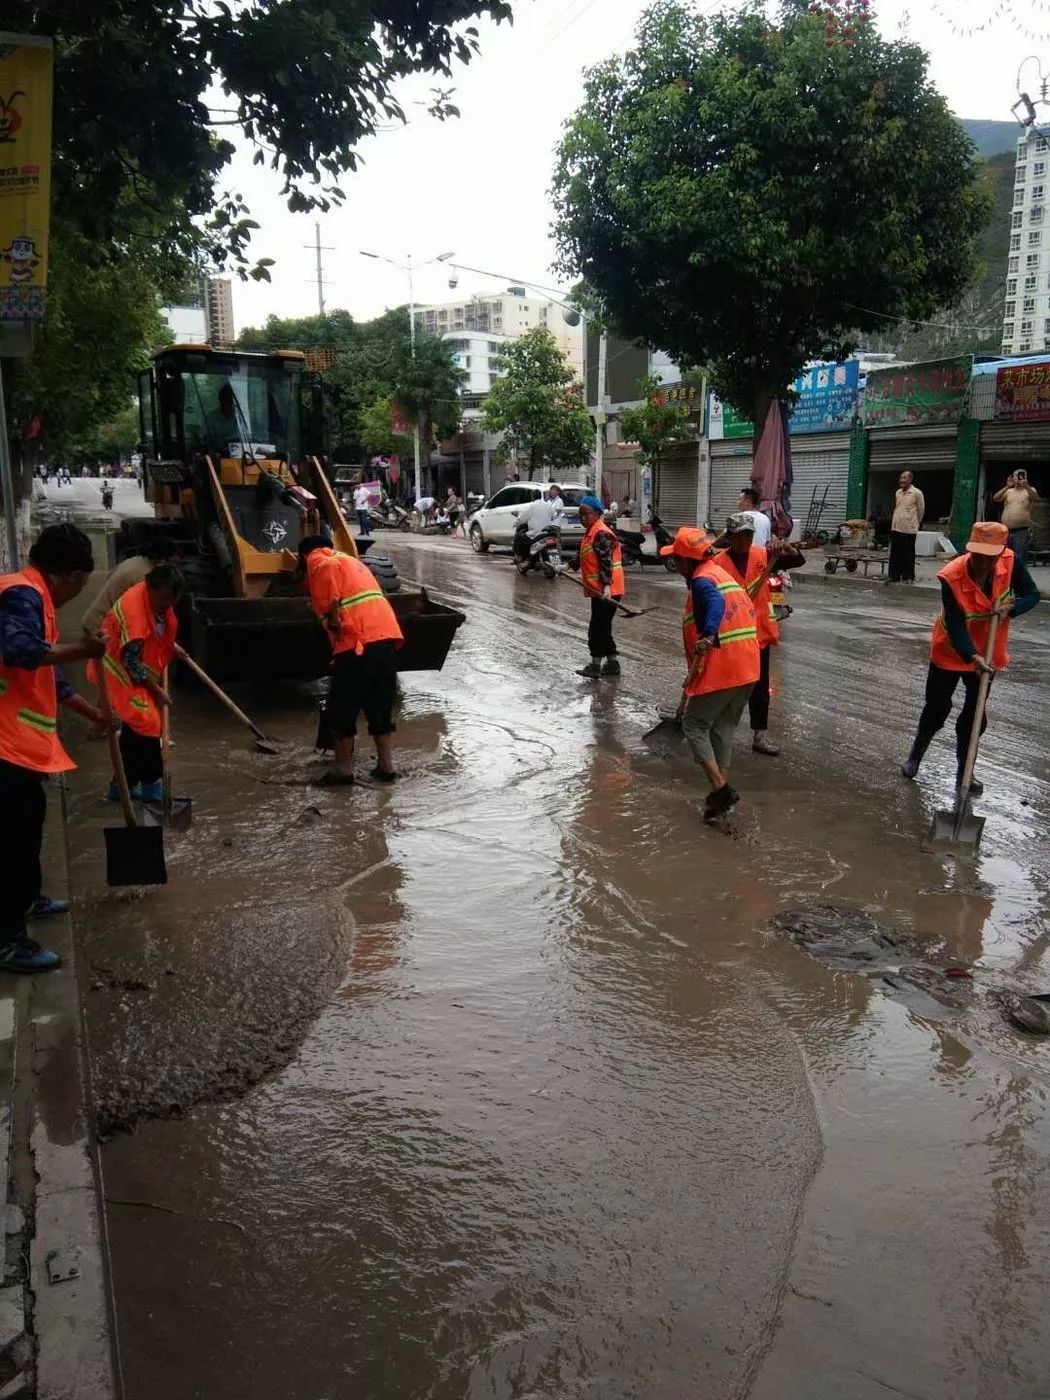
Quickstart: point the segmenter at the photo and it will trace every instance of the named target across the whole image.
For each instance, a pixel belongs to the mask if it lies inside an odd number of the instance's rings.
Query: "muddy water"
[[[916,837],[950,788],[950,747],[939,745],[919,786],[894,776],[920,698],[927,599],[798,587],[777,666],[775,712],[786,745],[776,764],[740,753],[736,777],[748,800],[729,838],[701,828],[694,772],[650,757],[640,736],[679,679],[677,585],[650,579],[633,589],[659,610],[619,629],[625,677],[595,689],[572,674],[585,658],[582,600],[567,586],[514,578],[498,555],[481,561],[444,541],[398,545],[399,563],[470,612],[443,673],[405,677],[399,737],[404,778],[393,790],[315,791],[308,696],[239,695],[290,746],[282,759],[261,759],[203,695],[180,695],[175,719],[177,786],[197,803],[193,832],[168,841],[171,885],[137,899],[105,891],[98,868],[105,754],[83,742],[73,801],[75,891],[98,1093],[107,1121],[139,1126],[108,1141],[102,1157],[129,1397],[363,1397],[851,1397],[1025,1397],[1044,1393],[1048,1268],[1046,1054],[989,1014],[902,1005],[859,976],[829,970],[765,932],[776,910],[829,900],[866,909],[953,958],[1050,986],[1045,966],[1047,746],[1040,720],[1050,629],[1039,619],[1018,630],[1017,669],[999,689],[985,772],[989,820],[982,861],[969,868],[921,853]]]

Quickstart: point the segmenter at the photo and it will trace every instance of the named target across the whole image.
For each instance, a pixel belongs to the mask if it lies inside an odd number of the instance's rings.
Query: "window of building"
[[[1030,224],[1041,224],[1043,220],[1044,205],[1040,204],[1032,207],[1029,213],[1029,218]]]
[[[1026,297],[1023,299],[1022,312],[1034,312],[1035,308],[1035,297]]]
[[[1041,241],[1041,232],[1037,231],[1028,233],[1028,247],[1036,247],[1040,245]]]
[[[1021,210],[1012,214],[1011,228],[1016,230],[1021,228],[1023,217]]]
[[[1022,337],[1031,335],[1033,330],[1033,323],[1032,319],[1022,319],[1020,323],[1020,329]]]
[[[1026,178],[1027,172],[1025,168],[1018,167],[1015,178],[1017,186],[1023,184]]]
[[[1030,274],[1025,277],[1024,287],[1024,291],[1035,291],[1037,284],[1037,274]],[[1016,280],[1013,281],[1013,290],[1016,290]],[[1011,286],[1008,283],[1008,294],[1011,290]]]
[[[1004,312],[1005,316],[1010,316],[1014,315],[1016,307],[1016,302],[1013,300],[1008,300],[1005,305]]]
[[[1018,348],[1018,353],[1023,354],[1030,353],[1032,349],[1031,341],[1022,341]]]
[[[1026,258],[1026,269],[1038,269],[1040,259],[1040,255],[1037,253],[1029,253]]]
[[[1024,189],[1018,188],[1015,192],[1013,201],[1015,208],[1023,205],[1025,197]]]
[[[1033,185],[1031,192],[1031,197],[1033,201],[1041,201],[1044,197],[1044,184],[1041,183]]]
[[[1036,151],[1040,153],[1046,152],[1050,147],[1050,143],[1047,142],[1046,138],[1041,137],[1036,140],[1035,147]]]
[[[1004,340],[1012,343],[1015,328],[1013,322],[1008,322],[1004,324],[1003,332]]]
[[[1007,282],[1006,290],[1008,296],[1012,296],[1016,294],[1017,288],[1017,278],[1010,278]]]
[[[1046,169],[1046,161],[1037,161],[1033,167],[1033,176],[1035,177],[1044,176]]]
[[[1046,318],[1044,322],[1044,335],[1050,335],[1050,318]]]
[[[1010,251],[1018,251],[1020,247],[1020,235],[1018,234],[1012,236],[1010,242]]]

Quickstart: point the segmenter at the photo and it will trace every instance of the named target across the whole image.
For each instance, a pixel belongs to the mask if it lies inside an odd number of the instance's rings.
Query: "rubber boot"
[[[601,659],[594,659],[584,667],[577,670],[576,674],[589,679],[598,679],[601,675]]]
[[[926,735],[917,733],[910,752],[900,770],[903,776],[913,780],[917,774],[923,758],[934,736],[933,734]]]
[[[621,673],[621,668],[617,657],[607,657],[603,665],[603,675],[608,676],[619,676]]]

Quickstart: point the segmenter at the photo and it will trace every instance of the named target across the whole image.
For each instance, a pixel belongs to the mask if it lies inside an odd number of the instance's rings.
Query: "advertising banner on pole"
[[[45,316],[50,218],[51,144],[53,53],[50,39],[0,32],[0,321],[40,322]]]

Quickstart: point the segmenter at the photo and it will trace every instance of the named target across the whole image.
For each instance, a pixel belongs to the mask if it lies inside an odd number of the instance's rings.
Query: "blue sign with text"
[[[796,402],[790,420],[790,434],[820,433],[844,430],[850,428],[857,410],[860,375],[859,360],[853,359],[843,364],[829,364],[812,367],[794,381],[793,387],[800,396]]]

